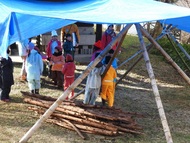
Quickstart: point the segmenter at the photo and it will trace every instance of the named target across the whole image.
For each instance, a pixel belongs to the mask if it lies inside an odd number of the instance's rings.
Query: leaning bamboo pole
[[[146,36],[148,40],[155,45],[155,46],[163,55],[168,61],[178,72],[187,83],[190,84],[190,79],[185,73],[173,60],[163,49],[150,35],[148,32],[146,32],[141,26],[141,30],[143,34],[144,36],[145,34],[145,38]]]
[[[22,143],[24,143],[28,141],[29,139],[33,134],[41,125],[55,110],[62,102],[71,92],[73,90],[82,82],[91,71],[102,59],[106,55],[113,45],[115,45],[117,41],[119,41],[128,30],[131,26],[131,24],[127,24],[123,29],[106,47],[93,62],[89,64],[85,71],[72,83],[70,87],[66,88],[68,89],[63,92],[63,93],[50,107],[41,117],[30,129],[21,139],[19,142]]]
[[[129,68],[122,76],[116,83],[116,87],[119,83],[119,81],[120,83],[125,76],[126,78],[126,76],[138,63],[143,57],[143,55],[141,55]],[[130,60],[143,52],[144,51],[140,50],[132,56],[128,59],[127,58],[126,62],[123,63],[125,63],[129,61]],[[162,33],[155,39],[156,41],[160,39],[164,36],[166,35],[166,33]],[[152,42],[151,44],[147,45],[147,51],[149,51],[153,46]],[[120,66],[119,64],[118,69]],[[122,64],[121,65],[122,67]]]
[[[170,34],[168,34],[166,35],[170,43],[172,44],[173,48],[180,59],[181,61],[190,72],[190,69],[188,65],[182,57],[178,51],[174,43],[172,43],[176,41],[171,42],[173,41],[171,41],[172,37],[171,39]]]
[[[164,131],[167,143],[173,143],[172,137],[170,131],[166,117],[162,103],[159,92],[156,82],[154,74],[151,63],[150,62],[149,56],[145,45],[141,31],[142,27],[141,29],[140,24],[135,24],[137,31],[140,43],[141,43],[141,49],[144,51],[143,54],[147,69],[151,82],[152,87],[156,102],[160,117],[161,121]]]

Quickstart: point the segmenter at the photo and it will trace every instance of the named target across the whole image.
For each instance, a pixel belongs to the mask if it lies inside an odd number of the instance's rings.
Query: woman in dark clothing
[[[8,59],[1,57],[0,58],[0,100],[7,102],[11,101],[10,100],[9,94],[11,90],[11,86],[14,84],[13,73],[13,63],[10,57],[8,57]],[[9,53],[9,50],[6,52]]]

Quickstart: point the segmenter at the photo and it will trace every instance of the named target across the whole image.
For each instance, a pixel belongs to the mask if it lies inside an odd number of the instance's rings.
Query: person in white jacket
[[[22,41],[19,41],[17,42],[18,46],[19,55],[22,59],[22,66],[20,74],[20,79],[22,80],[26,80],[26,74],[25,65],[26,59],[28,55],[28,45],[29,41],[30,40],[26,39]]]
[[[95,105],[95,102],[99,94],[101,85],[101,76],[103,73],[105,69],[105,66],[101,63],[103,62],[99,62],[96,66],[89,74],[87,78],[85,92],[84,99],[83,103],[86,104]],[[99,53],[98,53],[94,56],[97,57]]]
[[[35,94],[39,94],[39,90],[41,86],[40,81],[40,77],[43,71],[43,62],[42,57],[38,51],[36,50],[36,46],[35,48],[31,50],[26,60],[26,67],[27,77],[28,85],[30,92]]]

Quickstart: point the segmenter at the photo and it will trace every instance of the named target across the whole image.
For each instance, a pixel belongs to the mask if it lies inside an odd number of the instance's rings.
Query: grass
[[[43,123],[41,127],[35,132],[29,141],[29,143],[58,143],[56,142],[65,143],[141,143],[165,143],[166,141],[159,115],[154,96],[148,76],[144,61],[145,60],[141,60],[122,81],[116,88],[115,101],[115,106],[124,110],[125,111],[141,113],[147,117],[143,118],[137,119],[137,123],[143,127],[145,135],[141,136],[136,136],[129,134],[123,136],[115,137],[97,136],[99,135],[86,134],[88,140],[83,140],[78,136],[76,132],[72,131],[47,123]],[[154,72],[167,119],[170,128],[173,141],[177,143],[186,143],[190,142],[190,95],[189,97],[190,87],[177,72],[173,67],[163,60],[162,56],[153,54],[150,54],[150,59]],[[39,116],[26,108],[31,105],[29,105],[23,102],[23,98],[20,91],[29,91],[27,84],[19,81],[19,76],[21,65],[19,64],[15,64],[14,75],[15,83],[12,87],[10,95],[12,99],[11,103],[0,103],[0,143],[14,143],[19,141],[24,135],[35,123],[39,118]],[[128,37],[124,42],[122,52],[118,57],[120,63],[139,50],[139,43],[137,42],[137,38]],[[63,91],[56,88],[51,84],[49,83],[49,79],[43,76],[42,79],[42,87],[40,90],[40,94],[49,96],[56,97],[61,95]],[[117,76],[121,76],[125,71],[135,60],[132,60],[120,69]],[[77,66],[77,77],[84,70],[86,66],[79,65],[81,66]],[[80,101],[83,97],[82,95],[76,99]],[[81,85],[75,91],[81,90]],[[100,102],[99,98],[96,102]]]

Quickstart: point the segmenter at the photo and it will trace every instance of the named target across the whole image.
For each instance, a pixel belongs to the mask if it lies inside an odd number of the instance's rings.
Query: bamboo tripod
[[[160,116],[164,131],[166,137],[167,143],[173,143],[170,131],[165,114],[158,90],[155,79],[151,64],[150,63],[148,53],[143,40],[142,35],[142,34],[147,37],[149,41],[155,45],[157,49],[159,49],[161,52],[172,65],[173,67],[177,69],[177,70],[184,79],[190,84],[190,80],[186,75],[178,66],[167,54],[149,34],[139,25],[141,24],[136,24],[136,26],[138,33],[139,38],[143,52],[144,57],[151,82],[157,105]],[[91,64],[89,64],[85,71],[76,79],[73,83],[50,107],[41,117],[25,135],[21,138],[20,143],[24,143],[28,141],[36,130],[40,127],[43,122],[48,119],[48,118],[62,102],[69,95],[73,89],[75,89],[90,72],[105,56],[112,47],[114,45],[119,41],[119,44],[121,44],[128,30],[131,26],[131,24],[127,25],[126,26],[106,48],[101,53]],[[113,59],[116,56],[117,52],[113,55]]]

